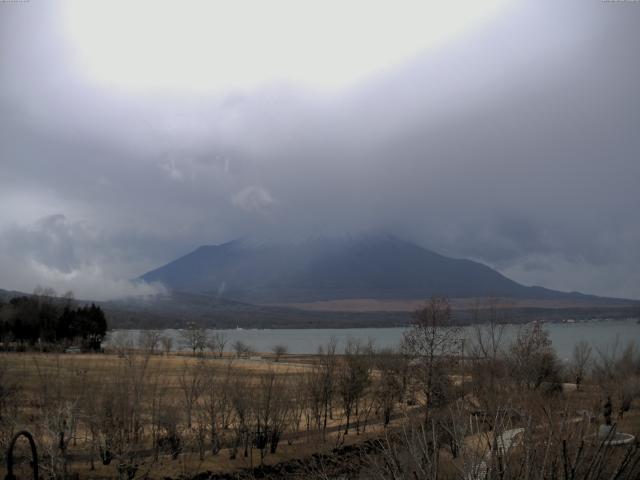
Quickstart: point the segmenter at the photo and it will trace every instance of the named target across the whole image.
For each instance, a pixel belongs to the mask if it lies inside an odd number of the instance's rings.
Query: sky
[[[78,298],[105,299],[161,292],[162,286],[129,281],[202,245],[220,243],[243,236],[293,241],[319,235],[338,236],[374,232],[389,232],[442,254],[481,261],[523,284],[640,300],[640,28],[640,2],[581,0],[410,2],[180,1],[33,1],[0,3],[0,289],[30,291],[40,285],[74,292]]]

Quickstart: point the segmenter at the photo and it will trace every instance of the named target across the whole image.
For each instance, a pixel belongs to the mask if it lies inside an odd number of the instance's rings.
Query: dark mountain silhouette
[[[339,239],[320,238],[294,244],[259,242],[243,239],[213,246],[202,246],[191,253],[141,276],[141,280],[161,283],[171,290],[195,293],[213,294],[217,296],[252,303],[272,303],[305,302],[358,298],[393,299],[427,298],[432,295],[444,295],[461,298],[493,296],[538,299],[579,299],[598,298],[574,292],[568,294],[539,287],[527,287],[513,281],[485,265],[474,261],[449,258],[389,235],[366,235]]]

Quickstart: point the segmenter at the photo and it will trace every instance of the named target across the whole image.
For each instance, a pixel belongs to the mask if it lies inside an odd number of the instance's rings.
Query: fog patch
[[[277,203],[269,191],[262,187],[256,186],[248,186],[233,194],[231,199],[232,204],[248,212],[265,213],[273,206]]]
[[[109,300],[121,298],[164,294],[166,290],[161,284],[132,281],[118,276],[118,252],[109,246],[108,238],[85,222],[72,222],[62,214],[54,214],[42,218],[31,224],[10,226],[0,231],[0,270],[2,274],[0,288],[30,293],[38,286],[50,287],[59,292],[73,291],[77,298],[89,300]]]

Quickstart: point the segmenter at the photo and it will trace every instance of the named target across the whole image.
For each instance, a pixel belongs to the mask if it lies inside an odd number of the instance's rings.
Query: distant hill
[[[182,328],[190,322],[211,328],[343,328],[405,326],[411,320],[410,313],[423,305],[425,299],[391,300],[353,299],[278,305],[258,305],[234,301],[212,295],[172,291],[162,295],[123,298],[119,300],[96,302],[106,312],[109,328]],[[530,300],[498,299],[502,317],[513,323],[519,323],[534,320],[559,321],[566,319],[622,318],[637,317],[640,302],[606,299],[595,297],[580,297],[567,300]],[[485,299],[470,298],[466,299],[452,298],[451,302],[455,318],[462,323],[468,323],[477,318],[474,309],[477,301],[486,306]],[[17,296],[30,295],[21,292],[0,290],[0,302]]]
[[[21,292],[13,291],[11,291],[0,289],[0,301],[8,301],[12,298],[23,295]]]
[[[104,302],[100,304],[109,315],[110,325],[116,328],[182,328],[189,322],[212,328],[329,328],[354,327],[385,327],[406,325],[410,317],[407,312],[312,312],[294,308],[275,306],[262,306],[224,300],[208,295],[187,293],[174,291],[167,294],[144,298],[133,298]]]
[[[336,239],[319,238],[293,244],[264,242],[243,239],[212,246],[203,246],[180,258],[141,276],[141,280],[161,283],[171,290],[210,295],[258,304],[317,302],[358,298],[381,299],[423,299],[433,295],[444,295],[454,298],[484,297],[491,296],[547,300],[585,300],[598,298],[574,292],[566,293],[535,286],[530,287],[519,284],[487,266],[474,261],[446,257],[390,235],[366,235]]]
[[[294,305],[269,306],[223,301],[212,296],[177,292],[152,297],[104,302],[100,304],[107,314],[110,328],[182,328],[189,322],[212,328],[341,328],[406,326],[411,319],[410,313],[419,307],[424,306],[424,302],[415,301],[402,307],[392,310],[383,305],[376,309],[344,308],[327,309],[322,307],[316,309],[298,308]],[[502,304],[500,316],[513,324],[534,320],[559,321],[570,318],[577,320],[638,317],[638,306],[628,302],[616,304],[609,302],[576,302],[560,306],[556,302],[540,301],[528,301],[522,304]],[[467,300],[452,299],[453,316],[461,323],[471,322],[477,317]],[[486,317],[481,312],[480,322]]]

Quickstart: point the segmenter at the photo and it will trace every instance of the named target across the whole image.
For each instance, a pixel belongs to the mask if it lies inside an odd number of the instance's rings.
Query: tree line
[[[20,349],[37,347],[44,350],[63,348],[74,344],[86,351],[99,351],[107,330],[107,320],[101,307],[94,304],[86,305],[76,305],[71,291],[59,298],[51,289],[36,289],[33,295],[14,297],[5,303],[0,300],[0,340],[5,348],[14,347]]]

